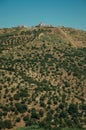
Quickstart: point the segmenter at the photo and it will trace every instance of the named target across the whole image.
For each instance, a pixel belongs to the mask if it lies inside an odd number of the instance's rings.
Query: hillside
[[[4,129],[9,128],[7,129],[15,130],[17,127],[35,125],[40,125],[40,127],[51,128],[65,127],[72,128],[86,128],[86,33],[85,31],[62,27],[48,27],[33,27],[32,28],[18,27],[6,29],[0,29],[0,129]]]

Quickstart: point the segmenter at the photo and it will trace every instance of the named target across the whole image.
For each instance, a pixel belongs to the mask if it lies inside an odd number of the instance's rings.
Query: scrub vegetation
[[[33,27],[31,28],[19,27],[4,29],[0,29],[0,128],[1,130],[5,129],[18,130],[59,130],[78,130],[78,129],[82,130],[82,128],[86,128],[86,31],[76,30],[71,28],[59,27],[48,27]],[[26,128],[17,128],[21,126]]]

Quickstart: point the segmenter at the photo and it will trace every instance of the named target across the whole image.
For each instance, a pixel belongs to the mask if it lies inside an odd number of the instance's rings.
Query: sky
[[[30,27],[33,26],[37,25],[41,22],[42,22],[48,25],[48,24],[52,24],[54,26],[62,26],[69,27],[86,30],[86,0],[0,0],[0,28],[5,28],[14,27],[20,25],[25,25]]]

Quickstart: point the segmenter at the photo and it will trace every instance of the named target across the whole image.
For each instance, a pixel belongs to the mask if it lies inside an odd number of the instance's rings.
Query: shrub
[[[77,104],[73,104],[73,103],[69,105],[69,107],[68,112],[72,115],[77,115],[78,113],[78,109]]]
[[[4,120],[3,123],[4,127],[2,128],[8,128],[8,129],[12,128],[12,125],[11,120]]]
[[[17,117],[16,120],[16,122],[20,122],[21,118],[20,120],[20,117]]]
[[[17,109],[20,113],[22,113],[26,112],[27,108],[28,107],[24,104],[19,103],[15,103],[15,105]]]

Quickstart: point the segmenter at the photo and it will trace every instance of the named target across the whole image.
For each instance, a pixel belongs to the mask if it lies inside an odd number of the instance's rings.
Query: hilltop
[[[80,128],[86,128],[86,32],[82,30],[78,30],[76,29],[63,27],[43,26],[38,26],[29,28],[22,26],[19,27],[0,29],[0,129],[4,129],[7,128],[13,130],[21,126],[25,126],[38,125],[45,128],[57,128],[62,127],[75,128],[73,127]]]

